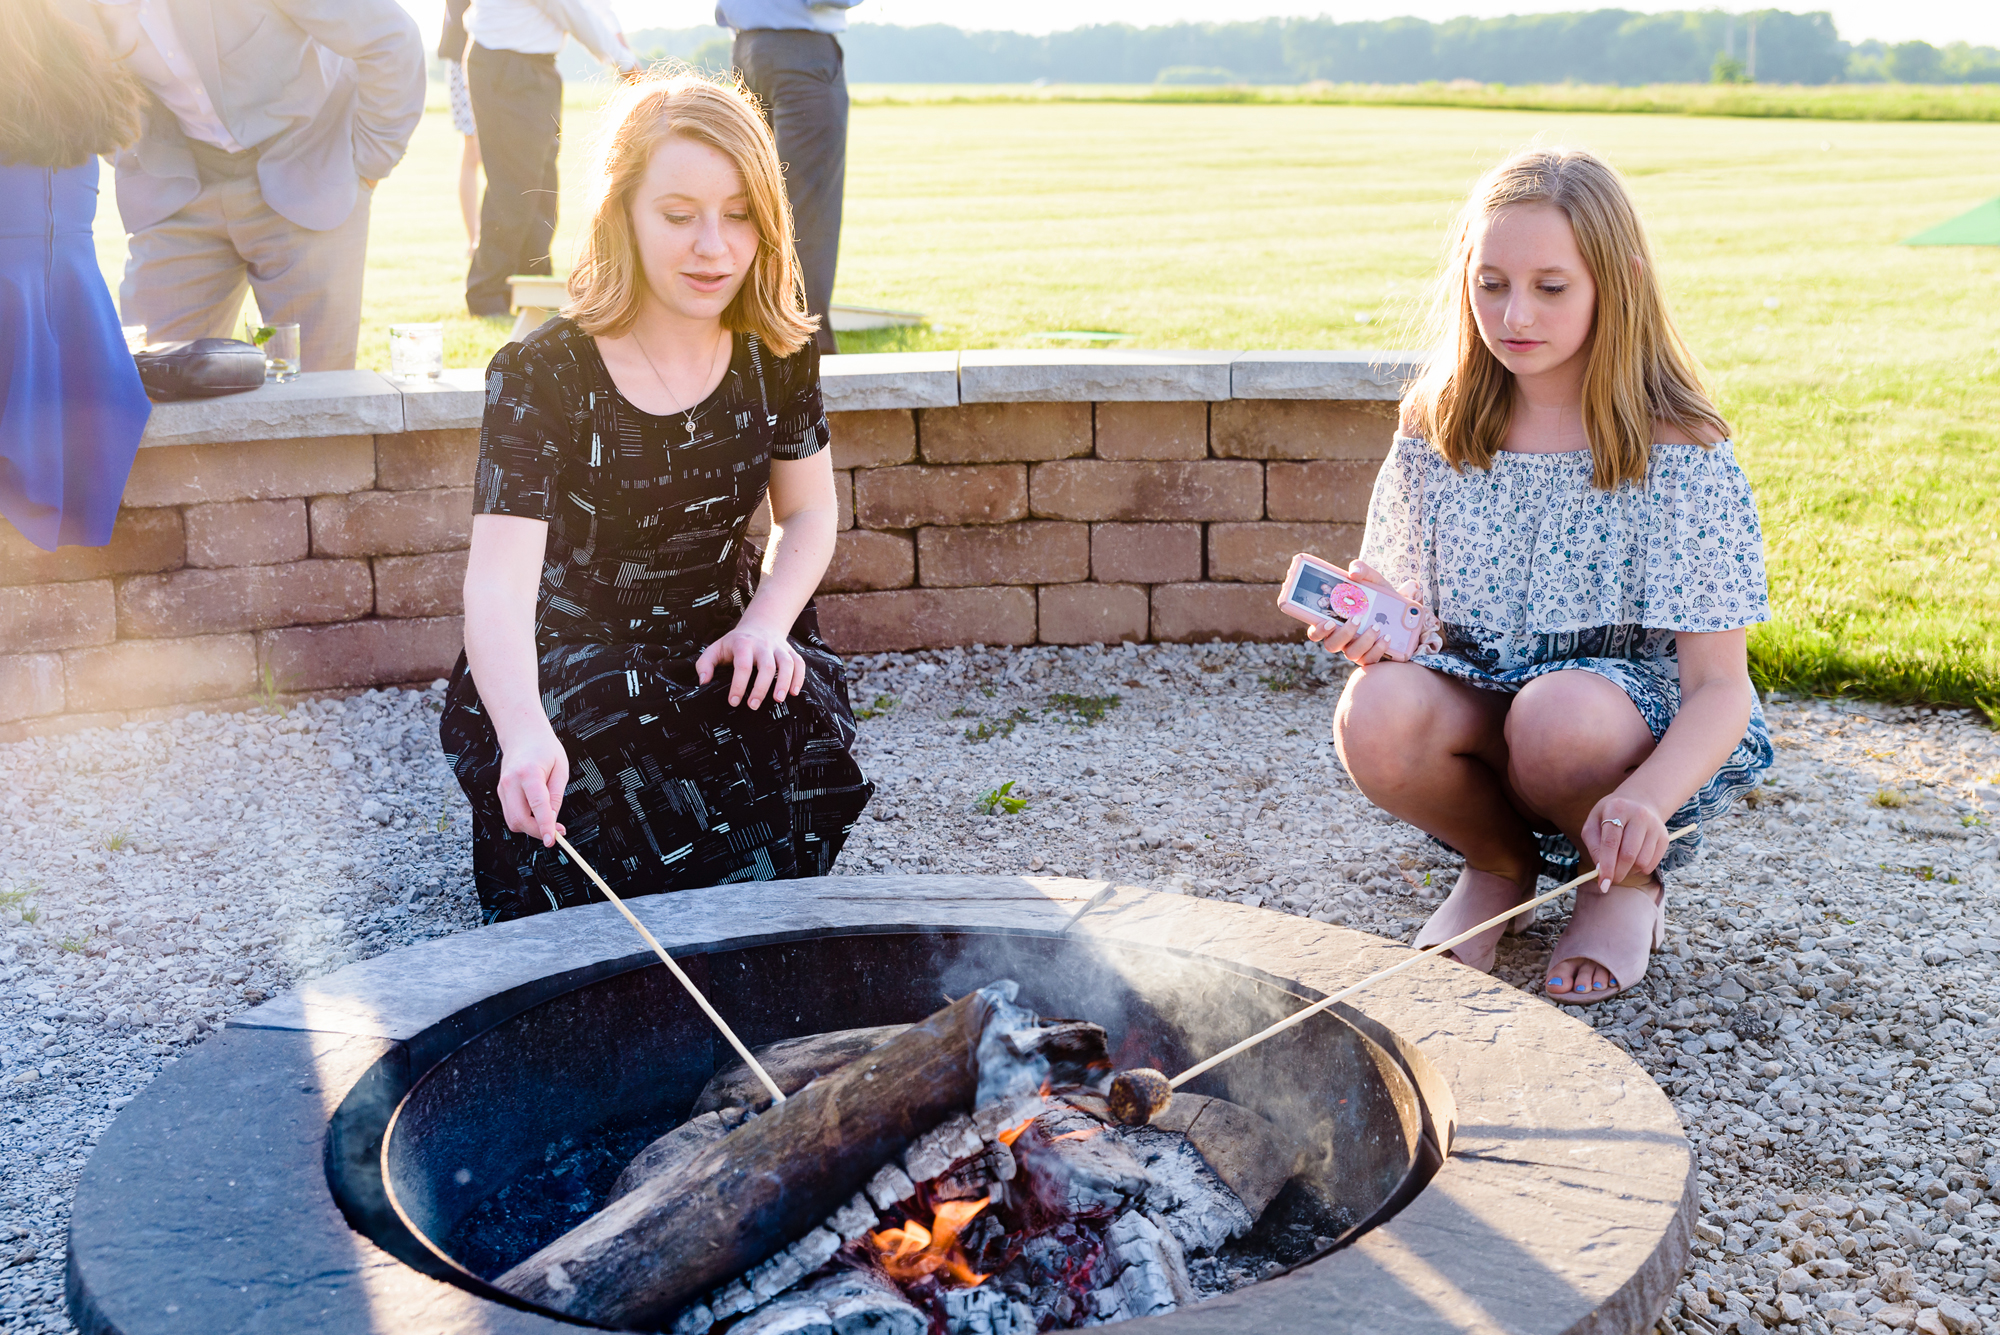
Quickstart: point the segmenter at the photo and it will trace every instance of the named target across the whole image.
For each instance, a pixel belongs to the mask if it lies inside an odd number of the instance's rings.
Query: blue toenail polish
[[[1563,981],[1560,977],[1552,977],[1547,980],[1547,986],[1552,987],[1560,987]]]

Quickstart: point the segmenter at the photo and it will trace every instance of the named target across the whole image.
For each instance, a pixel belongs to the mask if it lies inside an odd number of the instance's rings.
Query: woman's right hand
[[[567,831],[556,819],[570,773],[566,753],[551,727],[544,719],[540,728],[503,746],[500,776],[497,789],[509,830],[539,838],[545,847],[553,847],[556,834]]]

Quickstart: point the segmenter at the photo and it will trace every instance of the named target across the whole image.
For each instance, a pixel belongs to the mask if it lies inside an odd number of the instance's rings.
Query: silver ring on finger
[[[1601,825],[1608,825],[1623,829],[1626,823],[1623,819],[1617,818],[1606,818],[1601,821]]]

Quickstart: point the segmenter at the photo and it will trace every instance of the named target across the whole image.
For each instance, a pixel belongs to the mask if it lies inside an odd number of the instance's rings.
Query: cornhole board
[[[2000,197],[1981,204],[1963,214],[1906,239],[1902,244],[1916,246],[1975,245],[2000,246]]]

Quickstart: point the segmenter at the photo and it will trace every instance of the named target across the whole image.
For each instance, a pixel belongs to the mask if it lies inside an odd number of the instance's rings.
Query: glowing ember
[[[900,1226],[867,1235],[881,1267],[892,1279],[906,1284],[930,1275],[946,1277],[965,1287],[978,1286],[989,1277],[973,1270],[959,1245],[959,1236],[964,1227],[988,1205],[987,1199],[939,1202],[930,1228],[913,1219]]]

